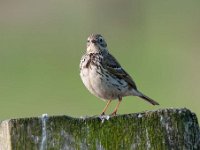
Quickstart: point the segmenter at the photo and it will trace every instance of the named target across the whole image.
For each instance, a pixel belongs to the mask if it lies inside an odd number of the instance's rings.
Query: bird
[[[101,116],[105,115],[105,113],[112,100],[118,100],[118,102],[112,114],[111,115],[115,116],[117,113],[118,109],[123,97],[128,96],[135,96],[139,97],[153,105],[159,105],[159,103],[140,92],[131,76],[123,69],[115,57],[110,53],[108,49],[107,44],[104,38],[101,34],[91,34],[87,39],[87,46],[85,54],[82,57],[80,61],[80,76],[84,85],[89,91],[91,93],[97,97],[107,102],[101,114]]]

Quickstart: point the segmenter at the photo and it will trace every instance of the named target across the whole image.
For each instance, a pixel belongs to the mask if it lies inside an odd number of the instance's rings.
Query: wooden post
[[[49,116],[45,115],[42,117],[31,118],[13,119],[3,121],[0,125],[0,150],[11,150],[18,149],[22,150],[29,149],[92,149],[104,149],[108,150],[119,149],[153,149],[157,150],[170,149],[186,149],[188,150],[193,149],[200,150],[200,131],[196,115],[187,109],[183,108],[184,109],[165,109],[153,111],[148,111],[140,113],[120,115],[113,117],[106,116],[101,118],[97,116],[93,117],[79,118],[74,118],[67,116]]]

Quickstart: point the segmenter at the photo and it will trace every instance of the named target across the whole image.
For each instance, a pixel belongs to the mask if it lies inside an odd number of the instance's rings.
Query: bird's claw
[[[114,112],[109,115],[111,116],[116,116],[116,111],[114,111]]]
[[[100,116],[104,116],[105,114],[105,112],[102,112]]]

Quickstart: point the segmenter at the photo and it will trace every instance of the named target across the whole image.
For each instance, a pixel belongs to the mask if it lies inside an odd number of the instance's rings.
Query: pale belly
[[[98,73],[97,72],[96,66],[92,66],[88,68],[83,68],[80,74],[82,80],[87,89],[93,94],[98,97],[104,100],[112,100],[117,99],[120,97],[129,96],[127,95],[132,95],[128,87],[127,83],[123,80],[117,79],[107,75],[106,74],[105,72],[102,76],[102,74]]]

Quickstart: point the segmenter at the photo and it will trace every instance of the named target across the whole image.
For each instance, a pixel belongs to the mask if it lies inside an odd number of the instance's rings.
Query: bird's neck
[[[92,53],[97,54],[107,55],[108,54],[108,50],[106,48],[102,48],[95,46],[92,45],[92,46],[87,47],[87,53],[90,54]]]

